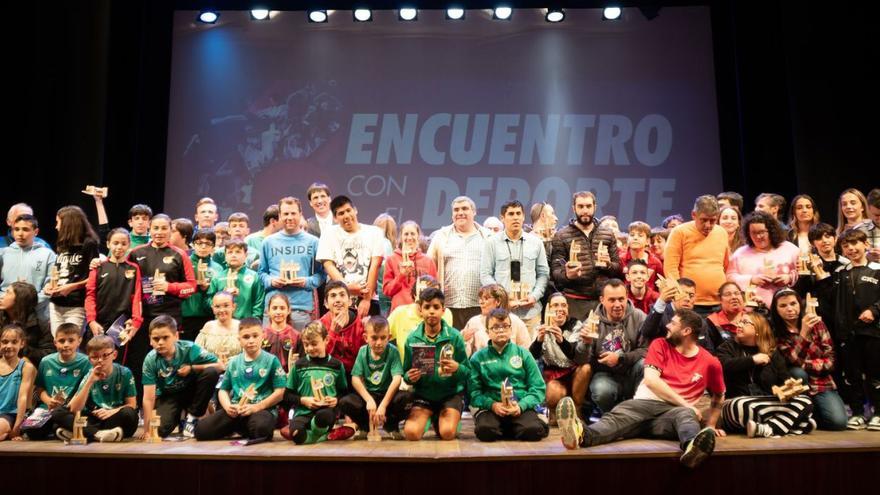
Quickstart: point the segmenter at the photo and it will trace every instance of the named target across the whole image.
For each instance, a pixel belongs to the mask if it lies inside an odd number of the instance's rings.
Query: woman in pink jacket
[[[744,290],[754,285],[756,296],[769,308],[773,295],[780,288],[793,286],[797,278],[797,262],[800,251],[796,245],[785,240],[785,234],[779,221],[768,214],[760,211],[754,211],[746,216],[743,222],[743,236],[746,240],[746,244],[736,250],[731,258],[727,271],[727,280],[735,282]]]
[[[402,224],[400,242],[399,246],[387,260],[382,289],[385,295],[391,298],[391,311],[402,305],[413,303],[411,289],[420,275],[428,275],[437,278],[437,270],[434,261],[423,253],[420,245],[421,235],[421,229],[415,221],[407,221]]]

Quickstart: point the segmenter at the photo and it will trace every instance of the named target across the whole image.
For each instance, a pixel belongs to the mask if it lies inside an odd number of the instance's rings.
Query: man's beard
[[[586,226],[592,223],[592,219],[593,219],[592,215],[584,215],[582,216],[577,216],[576,219],[577,223],[581,225],[582,226]]]
[[[671,346],[676,347],[680,345],[681,344],[683,340],[682,336],[678,335],[671,335],[666,337],[666,340]]]

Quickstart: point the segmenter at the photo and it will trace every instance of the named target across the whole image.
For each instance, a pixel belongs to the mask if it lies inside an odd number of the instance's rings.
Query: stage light
[[[565,17],[565,12],[561,9],[556,8],[554,9],[548,9],[544,19],[548,22],[554,23],[561,22]]]
[[[323,23],[327,22],[328,18],[327,11],[325,10],[313,10],[308,12],[308,16],[309,22],[316,23]]]
[[[460,20],[464,18],[465,12],[463,8],[452,7],[454,8],[448,8],[446,12],[446,18],[450,20]]]
[[[256,20],[258,21],[265,20],[269,18],[269,10],[262,8],[251,9],[250,13],[252,20]]]
[[[359,8],[354,10],[353,15],[356,22],[366,22],[372,20],[372,14],[370,9]]]
[[[399,19],[403,21],[412,21],[416,20],[417,16],[417,9],[413,8],[401,8],[398,13],[399,15]]]
[[[607,7],[603,9],[603,20],[617,20],[621,15],[622,11],[620,7]]]
[[[214,11],[206,10],[205,11],[201,11],[198,17],[198,20],[203,23],[210,24],[216,23],[220,15]]]
[[[509,20],[512,15],[512,8],[508,6],[498,6],[493,11],[493,19],[500,20]]]

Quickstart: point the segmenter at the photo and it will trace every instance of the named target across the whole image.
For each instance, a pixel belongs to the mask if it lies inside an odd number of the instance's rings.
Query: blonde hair
[[[326,340],[328,334],[327,330],[322,323],[318,320],[314,320],[307,325],[301,332],[301,339],[302,341],[315,339]]]
[[[397,246],[397,225],[395,219],[386,213],[382,213],[375,218],[373,225],[378,227],[383,230],[384,237],[389,240],[392,246]]]
[[[847,228],[846,219],[843,214],[840,202],[845,194],[852,194],[857,197],[862,206],[862,214],[861,221],[868,220],[867,211],[867,200],[864,194],[860,190],[853,188],[848,188],[839,195],[837,205],[837,227],[836,231],[838,236]]]
[[[755,327],[756,333],[756,342],[759,352],[770,355],[775,351],[777,342],[774,334],[767,319],[763,316],[761,314],[752,312],[744,315],[743,318],[749,318]]]

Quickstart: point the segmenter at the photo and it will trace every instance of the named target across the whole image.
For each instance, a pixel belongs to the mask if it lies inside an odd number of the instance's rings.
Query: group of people
[[[156,214],[145,204],[131,207],[127,228],[109,229],[100,189],[94,195],[98,216],[97,233],[80,207],[67,205],[56,213],[56,250],[39,238],[39,224],[27,204],[14,204],[6,218],[10,229],[0,252],[0,352],[0,439],[70,439],[76,417],[88,418],[83,433],[88,440],[117,441],[134,435],[167,437],[176,430],[202,441],[239,434],[249,441],[271,440],[276,429],[295,444],[363,437],[382,429],[391,437],[418,441],[431,428],[445,441],[456,437],[462,413],[469,407],[479,440],[542,440],[557,424],[567,448],[585,447],[636,436],[678,439],[684,465],[695,466],[713,451],[715,438],[731,431],[758,438],[808,433],[816,428],[880,431],[880,188],[866,195],[852,188],[840,195],[837,227],[822,222],[810,196],[795,196],[784,221],[784,197],[761,193],[746,216],[742,196],[733,192],[697,197],[689,222],[674,214],[656,228],[637,220],[622,233],[614,216],[596,218],[596,195],[585,190],[572,195],[572,221],[559,228],[553,206],[507,201],[499,211],[500,226],[492,230],[475,222],[475,202],[464,196],[452,200],[452,223],[426,237],[416,222],[397,223],[384,213],[371,225],[360,223],[353,201],[316,182],[305,192],[315,216],[306,219],[300,199],[287,196],[265,210],[262,229],[251,233],[248,215],[234,212],[222,223],[211,198],[198,200],[193,220]]]

